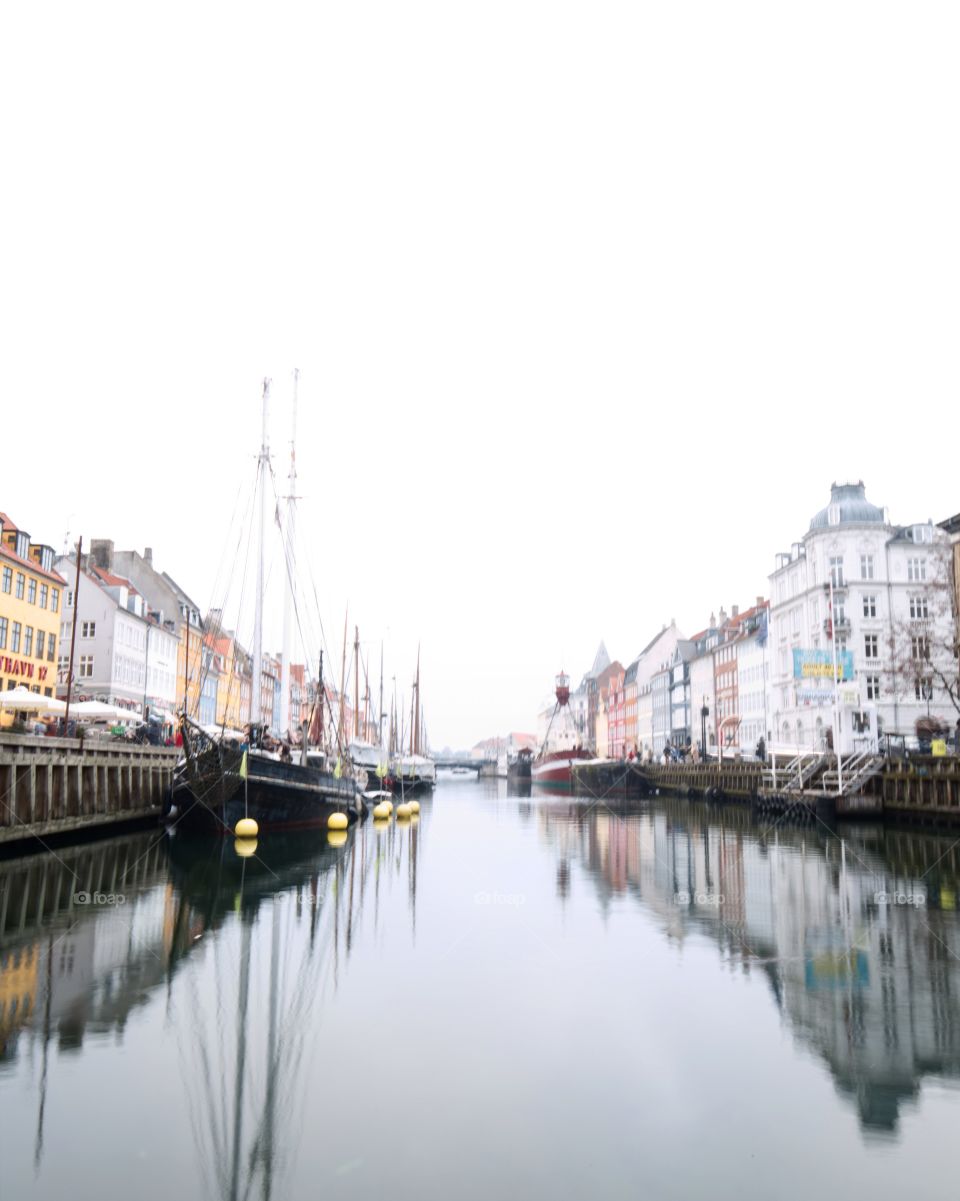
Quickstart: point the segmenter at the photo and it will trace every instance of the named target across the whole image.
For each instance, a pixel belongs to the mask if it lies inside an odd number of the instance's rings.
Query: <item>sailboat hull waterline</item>
[[[407,755],[396,759],[391,768],[392,785],[394,793],[416,793],[433,789],[436,783],[436,768],[432,759],[419,755]]]
[[[320,768],[277,760],[253,752],[247,755],[245,778],[243,774],[243,749],[235,744],[227,745],[211,740],[204,748],[191,747],[187,757],[177,765],[167,820],[186,831],[231,835],[241,817],[254,818],[261,832],[323,828],[333,813],[344,813],[352,824],[366,812],[353,778],[340,778]]]

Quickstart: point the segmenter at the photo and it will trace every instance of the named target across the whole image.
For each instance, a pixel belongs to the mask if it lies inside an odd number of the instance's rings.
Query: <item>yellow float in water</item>
[[[373,810],[373,818],[376,820],[387,820],[390,816],[393,808],[389,802],[380,802]]]
[[[348,819],[345,813],[338,812],[330,815],[327,824],[328,830],[335,831],[345,831],[348,827]]]
[[[396,813],[398,820],[407,819],[411,816],[412,811],[409,803],[402,803],[397,806]]]
[[[343,846],[347,842],[348,835],[347,831],[342,829],[329,829],[327,839],[328,845],[335,848]]]
[[[420,805],[419,801],[412,800],[408,803],[412,815],[419,814],[420,810]]]
[[[237,822],[234,832],[237,838],[256,838],[258,831],[258,823],[253,819],[248,817],[244,817]]]
[[[257,838],[236,838],[234,845],[235,852],[238,857],[243,858],[252,857],[255,853],[258,845]]]

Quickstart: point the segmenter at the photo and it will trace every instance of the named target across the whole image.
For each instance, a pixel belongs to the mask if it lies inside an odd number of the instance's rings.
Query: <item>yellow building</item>
[[[220,629],[216,623],[208,621],[207,644],[214,656],[214,664],[218,671],[217,685],[216,724],[241,731],[250,719],[250,694],[252,675],[249,656],[236,640],[232,631]]]
[[[53,568],[54,552],[51,547],[30,542],[30,535],[21,530],[4,514],[0,512],[0,690],[22,686],[47,696],[55,695],[56,688],[58,643],[66,582]],[[10,724],[14,719],[14,713],[0,714],[0,724]]]

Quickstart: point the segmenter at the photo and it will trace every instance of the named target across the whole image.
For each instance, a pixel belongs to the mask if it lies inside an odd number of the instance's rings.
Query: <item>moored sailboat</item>
[[[334,812],[346,813],[349,822],[366,813],[355,778],[327,770],[308,745],[309,722],[304,726],[302,747],[292,749],[286,744],[271,750],[259,715],[260,687],[251,686],[249,722],[243,741],[224,729],[218,735],[194,722],[184,713],[181,720],[184,754],[175,771],[169,815],[181,829],[231,834],[240,818],[251,817],[262,831],[324,826]],[[263,426],[257,483],[260,499],[257,579],[252,670],[257,683],[263,658],[264,542],[267,480],[271,470],[267,433],[268,381],[263,382]],[[293,587],[288,571],[287,587]]]
[[[432,758],[426,753],[426,740],[420,703],[420,664],[418,651],[417,671],[414,683],[411,710],[411,726],[410,745],[407,753],[401,752],[392,763],[391,772],[394,790],[402,793],[422,791],[432,789],[436,783],[436,766]]]

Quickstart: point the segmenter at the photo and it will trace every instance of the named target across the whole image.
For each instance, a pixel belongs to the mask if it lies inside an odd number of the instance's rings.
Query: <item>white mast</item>
[[[262,401],[262,441],[258,464],[258,483],[260,490],[259,532],[253,655],[250,709],[250,722],[262,722],[262,705],[261,700],[262,680],[264,576],[264,548],[266,517],[267,492],[266,488],[269,460],[267,421],[270,380],[264,378]]]
[[[287,514],[285,548],[286,554],[286,569],[281,676],[280,721],[280,736],[286,737],[290,729],[290,663],[293,591],[295,576],[295,539],[296,470],[295,451],[297,410],[298,370],[294,368],[293,384],[292,428],[290,450],[290,466],[288,480]]]

